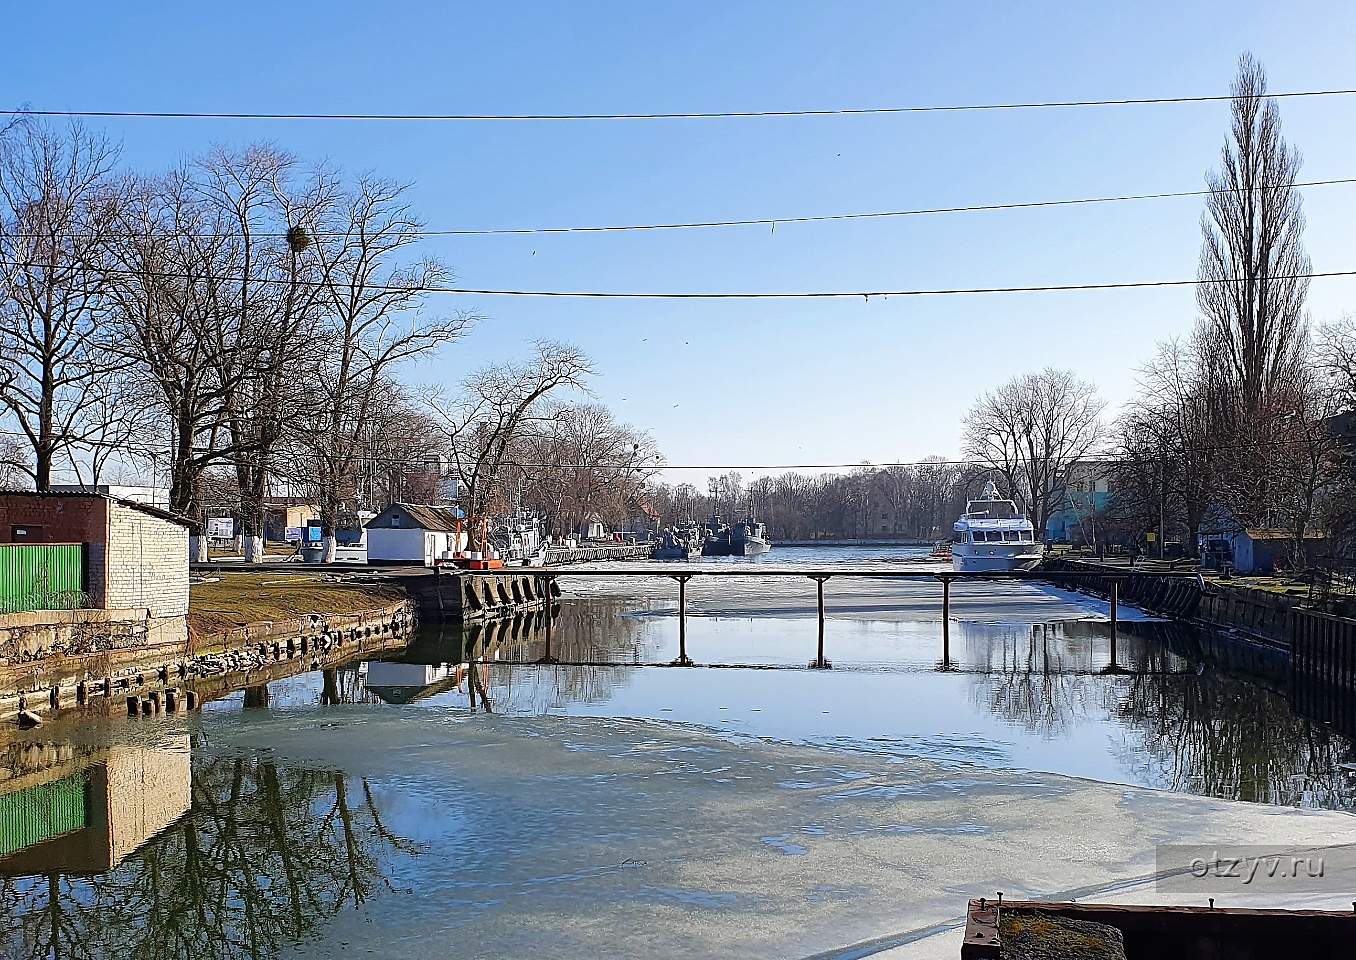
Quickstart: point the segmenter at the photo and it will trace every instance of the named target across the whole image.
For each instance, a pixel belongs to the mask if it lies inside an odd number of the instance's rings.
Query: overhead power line
[[[922,460],[752,464],[742,463],[673,464],[654,461],[652,457],[641,457],[634,461],[621,463],[586,463],[504,461],[503,466],[523,470],[584,470],[645,472],[684,471],[763,471],[870,469],[928,467],[972,467],[982,469],[997,469],[991,464],[973,459],[926,458]],[[1160,464],[1163,458],[1157,455],[1127,455],[1104,453],[1078,457],[1077,464],[1112,466],[1132,464]],[[73,442],[76,447],[105,447],[143,453],[164,452],[162,448],[147,443],[127,442],[109,442],[87,439]],[[1335,438],[1310,437],[1290,439],[1275,439],[1248,443],[1246,450],[1308,446]],[[402,466],[422,463],[419,456],[360,456],[354,461]],[[0,428],[0,435],[27,438],[22,432]]]
[[[370,292],[397,292],[474,296],[574,299],[659,300],[780,300],[803,299],[863,299],[899,297],[920,297],[1186,287],[1218,282],[1231,283],[1250,282],[1252,278],[1239,277],[1207,280],[1191,279],[1127,281],[1111,282],[942,288],[884,289],[853,291],[673,292],[609,291],[477,288],[442,286],[405,286],[369,284],[364,287]],[[248,279],[236,276],[217,276],[159,271],[142,271],[90,267],[91,274],[226,283],[239,283]],[[1276,275],[1268,277],[1268,281],[1330,278],[1356,276],[1356,269]],[[249,283],[271,285],[330,286],[326,281],[273,278],[248,278]],[[15,268],[47,268],[43,263],[0,261],[0,265]],[[333,284],[343,289],[344,284]]]
[[[835,214],[677,222],[501,228],[451,228],[410,231],[405,235],[423,238],[459,236],[496,236],[676,230],[780,225],[876,219],[1043,208],[1206,196],[1242,192],[1233,188],[1222,188],[1077,198],[920,208]],[[1356,178],[1330,179],[1298,182],[1256,188],[1277,190],[1351,184],[1356,183]],[[148,231],[107,234],[119,238],[167,238],[179,235],[168,231]],[[244,236],[242,231],[186,234],[195,238],[206,239]],[[316,237],[345,237],[346,232],[315,230],[310,233]],[[251,234],[257,237],[278,238],[287,236],[284,231],[259,231]],[[32,233],[15,233],[12,237],[39,238],[49,235]],[[85,234],[57,234],[61,236],[89,236]]]
[[[630,113],[532,113],[510,114],[466,113],[309,113],[103,110],[45,110],[23,109],[0,110],[0,115],[17,116],[128,119],[436,122],[609,121],[642,121],[814,117],[959,112],[1204,103],[1244,99],[1282,99],[1356,95],[1356,89],[1340,88],[1278,92],[1239,98],[1232,94],[1101,99],[1089,99],[814,109]]]

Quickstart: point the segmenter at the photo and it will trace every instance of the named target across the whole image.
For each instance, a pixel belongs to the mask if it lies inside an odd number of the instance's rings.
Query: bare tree
[[[25,468],[27,444],[19,437],[7,434],[0,434],[0,490],[11,490],[19,488],[28,472]]]
[[[1348,315],[1321,327],[1317,354],[1319,365],[1328,382],[1327,387],[1333,394],[1340,408],[1347,411],[1356,411],[1356,316]]]
[[[218,149],[199,162],[195,181],[205,202],[216,212],[231,238],[228,248],[234,273],[211,287],[214,325],[233,348],[216,351],[218,380],[226,387],[226,421],[240,496],[241,532],[246,562],[261,560],[264,502],[270,478],[276,470],[275,455],[289,419],[297,414],[307,385],[303,371],[325,285],[312,246],[316,223],[339,190],[334,176],[321,169],[299,184],[293,157],[267,145],[256,145],[239,152]]]
[[[1078,380],[1071,371],[1048,368],[1044,371],[1019,376],[982,396],[964,419],[964,448],[967,456],[1003,477],[1010,495],[1024,505],[1039,535],[1064,495],[1064,483],[1070,467],[1093,451],[1103,434],[1101,415],[1105,406],[1092,384]]]
[[[460,395],[452,398],[434,393],[426,404],[444,432],[447,450],[461,489],[461,498],[472,533],[487,520],[494,497],[500,493],[510,452],[519,444],[526,429],[537,426],[557,413],[545,405],[545,399],[559,391],[571,389],[582,390],[593,371],[592,362],[574,346],[544,340],[536,342],[534,356],[526,362],[495,365],[476,371],[463,382]]]
[[[38,490],[50,489],[56,462],[85,438],[85,409],[94,385],[117,366],[98,343],[107,304],[100,285],[109,235],[117,219],[117,197],[108,177],[118,153],[106,138],[73,125],[62,131],[28,121],[16,125],[0,143],[0,357],[0,405],[30,444],[33,459],[23,465]]]
[[[645,495],[645,485],[662,461],[649,436],[618,420],[603,404],[549,404],[538,429],[525,431],[506,472],[509,483],[522,483],[524,505],[539,508],[553,529],[576,530],[589,513],[597,512],[614,526],[630,519]]]
[[[324,279],[313,361],[308,372],[315,415],[309,422],[301,446],[308,454],[302,462],[320,509],[324,562],[333,562],[339,511],[345,487],[351,487],[361,468],[361,458],[378,403],[385,403],[394,389],[390,376],[403,364],[460,338],[475,319],[471,313],[429,314],[423,309],[429,290],[449,281],[452,273],[438,260],[426,257],[406,266],[396,262],[403,251],[418,241],[422,223],[412,215],[405,200],[406,186],[366,175],[325,211],[313,250]]]
[[[1293,187],[1301,165],[1300,154],[1283,139],[1277,102],[1267,98],[1264,68],[1249,54],[1242,55],[1233,88],[1231,134],[1221,153],[1221,171],[1207,175],[1208,196],[1202,222],[1202,248],[1198,270],[1197,303],[1211,334],[1211,347],[1220,353],[1237,394],[1236,416],[1241,429],[1256,437],[1265,426],[1275,394],[1292,384],[1305,360],[1307,339],[1304,310],[1310,264],[1303,243],[1304,218],[1300,193]]]
[[[1201,317],[1197,334],[1203,361],[1223,386],[1213,424],[1227,454],[1218,473],[1217,499],[1239,526],[1276,525],[1277,513],[1291,492],[1280,487],[1296,419],[1303,420],[1310,390],[1305,382],[1311,347],[1304,310],[1310,264],[1303,245],[1304,220],[1300,195],[1293,185],[1300,170],[1300,154],[1283,139],[1276,101],[1266,98],[1266,73],[1250,55],[1243,55],[1233,89],[1231,134],[1222,152],[1220,172],[1206,178],[1211,191],[1202,220],[1202,246],[1197,294]]]

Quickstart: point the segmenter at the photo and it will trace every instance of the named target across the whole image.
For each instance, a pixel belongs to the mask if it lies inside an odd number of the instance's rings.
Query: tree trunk
[[[334,563],[337,550],[337,507],[331,502],[321,506],[321,524],[322,544],[320,562],[326,564]]]

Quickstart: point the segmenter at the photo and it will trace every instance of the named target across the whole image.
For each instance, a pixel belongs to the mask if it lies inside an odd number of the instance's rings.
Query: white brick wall
[[[188,533],[185,527],[111,501],[108,516],[108,543],[103,565],[106,588],[104,605],[109,609],[147,607],[153,617],[185,616],[188,611]]]

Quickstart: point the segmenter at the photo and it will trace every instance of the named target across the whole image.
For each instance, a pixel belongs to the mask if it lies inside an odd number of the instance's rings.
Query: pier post
[[[675,666],[692,666],[693,662],[686,652],[686,584],[692,575],[678,575],[673,578],[678,582],[679,590],[679,656],[671,663]]]
[[[951,578],[942,576],[943,593],[942,602],[942,628],[943,650],[942,666],[944,670],[950,670],[949,639],[950,605],[950,586]]]
[[[553,601],[551,591],[551,577],[542,577],[545,589],[546,602],[545,607],[545,624],[544,628],[545,640],[545,649],[544,656],[537,661],[538,664],[554,664],[559,662],[552,653],[552,615]]]
[[[813,576],[817,587],[818,640],[817,645],[817,658],[808,665],[813,669],[831,669],[832,665],[825,657],[824,645],[825,639],[825,620],[826,616],[824,596],[824,584],[829,576]]]
[[[1110,667],[1114,670],[1117,665],[1117,637],[1118,615],[1118,579],[1112,579],[1110,587]]]

